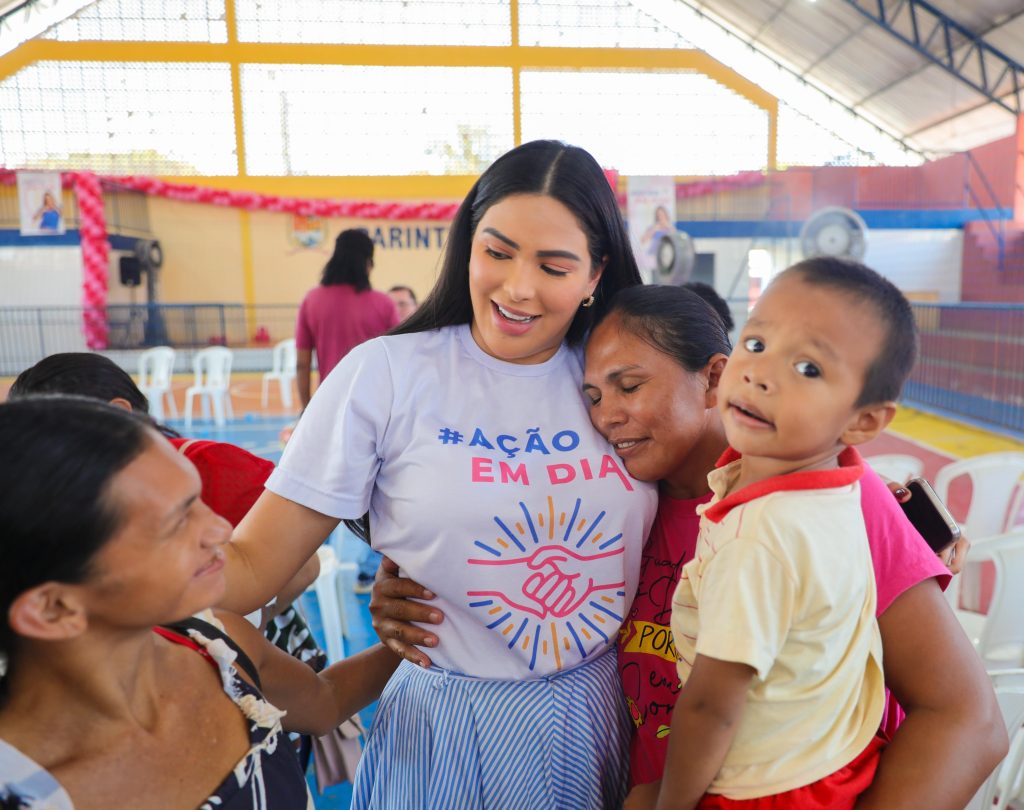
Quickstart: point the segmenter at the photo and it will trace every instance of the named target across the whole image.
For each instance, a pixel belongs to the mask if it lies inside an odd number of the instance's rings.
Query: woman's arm
[[[330,534],[340,521],[265,490],[235,530],[231,542],[225,546],[227,588],[218,607],[244,616],[265,605],[298,572]]]
[[[217,616],[230,636],[249,656],[260,675],[263,695],[275,706],[287,712],[281,723],[286,730],[323,736],[378,697],[400,660],[379,644],[336,663],[317,674],[312,668],[273,645],[257,630],[242,617],[219,611]]]
[[[878,619],[883,643],[883,660],[887,684],[906,712],[906,718],[883,754],[875,780],[858,804],[858,809],[961,810],[1007,752],[1008,739],[991,684],[981,662],[942,595],[934,577],[919,583],[901,594]]]
[[[297,574],[290,579],[276,596],[271,604],[263,608],[261,620],[261,629],[265,630],[270,621],[286,611],[315,581],[318,577],[320,572],[320,562],[318,554],[314,554],[303,566]]]

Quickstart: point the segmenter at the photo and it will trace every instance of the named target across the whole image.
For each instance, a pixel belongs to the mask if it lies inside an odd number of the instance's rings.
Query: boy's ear
[[[890,401],[862,407],[856,411],[839,439],[844,444],[850,446],[862,444],[874,438],[886,428],[893,418],[897,407],[895,402]]]
[[[705,409],[711,409],[717,407],[717,394],[719,383],[727,361],[727,355],[720,353],[715,353],[701,371],[707,382]]]
[[[87,615],[84,606],[74,593],[73,587],[61,583],[47,582],[23,592],[15,598],[8,611],[8,624],[17,635],[32,639],[51,641],[67,640],[81,635],[88,626]]]

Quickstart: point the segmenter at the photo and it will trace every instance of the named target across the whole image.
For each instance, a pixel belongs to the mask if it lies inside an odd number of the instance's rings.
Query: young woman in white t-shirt
[[[369,341],[344,358],[312,399],[261,499],[237,529],[229,552],[227,606],[248,611],[276,590],[341,520],[368,515],[372,543],[435,593],[446,615],[441,650],[428,670],[404,661],[385,690],[357,777],[352,807],[451,808],[466,807],[595,808],[620,806],[625,790],[629,720],[621,701],[612,646],[636,587],[641,549],[656,512],[656,488],[634,480],[590,421],[582,391],[582,340],[616,291],[641,282],[615,196],[601,168],[587,152],[549,140],[520,146],[498,159],[474,185],[452,222],[438,284],[416,314],[389,335]]]

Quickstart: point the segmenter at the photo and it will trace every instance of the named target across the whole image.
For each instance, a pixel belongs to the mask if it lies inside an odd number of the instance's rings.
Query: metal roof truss
[[[924,0],[844,0],[852,7],[931,61],[1010,113],[1018,116],[1021,111],[1019,92],[1023,89],[1024,67]]]

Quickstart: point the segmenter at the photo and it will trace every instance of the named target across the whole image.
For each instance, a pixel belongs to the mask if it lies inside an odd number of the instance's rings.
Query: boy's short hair
[[[885,330],[880,352],[867,370],[863,387],[855,407],[898,399],[904,383],[917,360],[918,338],[916,323],[910,303],[894,284],[872,269],[856,261],[834,257],[815,257],[796,263],[778,276],[797,275],[803,281],[811,285],[832,288],[859,302],[872,306]]]

